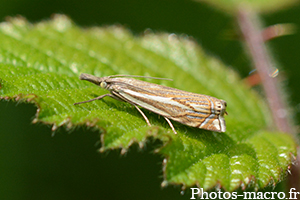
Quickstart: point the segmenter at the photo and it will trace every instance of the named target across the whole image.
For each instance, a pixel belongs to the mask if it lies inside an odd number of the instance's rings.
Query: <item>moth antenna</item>
[[[143,78],[155,79],[164,80],[173,81],[173,79],[164,78],[156,77],[143,76],[135,75],[113,75],[109,76],[110,78],[117,77],[128,77]]]

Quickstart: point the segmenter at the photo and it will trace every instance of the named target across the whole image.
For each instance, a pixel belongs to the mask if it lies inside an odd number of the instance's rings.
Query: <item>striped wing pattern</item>
[[[112,94],[125,101],[144,108],[173,120],[189,126],[196,127],[208,130],[220,132],[226,132],[226,127],[224,117],[225,108],[224,101],[218,99],[210,96],[192,93],[164,86],[129,78],[112,78],[105,81],[110,85],[108,89],[110,90]]]

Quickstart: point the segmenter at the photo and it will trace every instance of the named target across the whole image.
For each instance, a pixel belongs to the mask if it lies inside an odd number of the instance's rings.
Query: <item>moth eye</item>
[[[107,84],[106,82],[101,82],[100,85],[101,88],[106,88]]]

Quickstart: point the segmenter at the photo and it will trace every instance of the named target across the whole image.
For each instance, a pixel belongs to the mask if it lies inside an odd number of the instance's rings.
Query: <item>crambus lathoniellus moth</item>
[[[163,116],[170,126],[175,134],[177,133],[174,127],[169,119],[176,121],[189,126],[219,132],[226,132],[226,126],[224,118],[224,114],[227,114],[226,109],[226,102],[217,98],[205,95],[188,92],[177,89],[151,83],[131,78],[123,78],[126,77],[142,77],[142,76],[119,75],[115,75],[104,77],[98,77],[84,73],[80,75],[80,80],[86,80],[110,91],[110,94],[105,94],[90,100],[74,103],[74,105],[90,102],[95,100],[99,100],[107,96],[109,96],[117,100],[128,102],[134,106],[142,115],[149,126],[151,125],[147,117],[138,106],[146,109]],[[154,78],[152,77],[143,77],[145,78]],[[159,80],[164,78],[155,78]]]

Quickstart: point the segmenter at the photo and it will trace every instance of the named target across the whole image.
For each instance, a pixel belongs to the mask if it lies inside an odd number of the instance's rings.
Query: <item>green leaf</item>
[[[53,131],[62,125],[71,130],[74,126],[84,125],[97,128],[101,131],[102,151],[111,149],[122,148],[122,154],[135,142],[142,148],[146,143],[149,137],[162,141],[161,146],[154,151],[165,157],[163,164],[164,181],[162,185],[173,184],[182,184],[185,188],[196,184],[206,190],[217,186],[232,191],[240,187],[264,188],[270,184],[276,184],[282,180],[292,160],[292,156],[296,154],[296,146],[292,138],[288,134],[268,132],[267,128],[271,126],[270,114],[264,101],[261,97],[245,85],[235,72],[225,66],[218,60],[205,54],[198,45],[187,37],[179,37],[173,34],[158,34],[148,33],[141,37],[136,37],[122,27],[113,26],[104,28],[98,28],[82,29],[76,26],[66,16],[56,15],[53,20],[32,25],[21,18],[15,18],[0,24],[0,98],[34,103],[38,108],[36,117],[34,121],[53,125]],[[227,125],[227,133],[217,133],[187,126],[174,122],[178,135],[174,134],[162,117],[148,111],[144,110],[153,126],[149,127],[136,109],[128,103],[117,101],[108,97],[101,100],[75,106],[73,103],[90,99],[108,93],[99,87],[86,81],[79,81],[79,73],[89,73],[100,77],[115,74],[131,74],[171,78],[175,81],[157,80],[150,79],[147,81],[169,86],[192,92],[210,95],[227,101],[229,115],[225,116]]]
[[[195,0],[201,2],[203,1],[214,6],[218,8],[226,11],[230,14],[236,14],[241,7],[245,7],[249,9],[254,10],[258,12],[273,12],[277,10],[281,10],[285,7],[291,6],[299,2],[296,0],[242,0],[244,1],[238,0]]]

